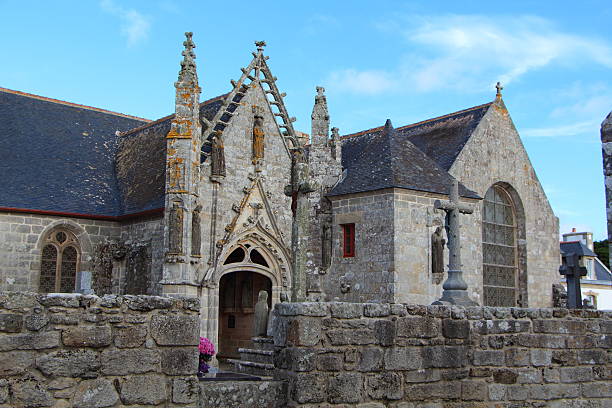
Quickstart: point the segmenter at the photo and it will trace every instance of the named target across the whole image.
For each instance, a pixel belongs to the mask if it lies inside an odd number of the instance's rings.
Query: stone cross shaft
[[[468,205],[460,203],[459,196],[458,181],[454,179],[450,193],[450,201],[443,201],[437,200],[434,205],[434,208],[444,210],[446,213],[449,255],[449,264],[448,277],[443,286],[444,291],[441,299],[437,302],[448,302],[452,304],[471,305],[476,304],[467,297],[467,285],[462,277],[460,250],[461,252],[459,214],[473,214],[473,208]]]
[[[586,267],[579,265],[579,255],[575,253],[569,253],[565,255],[565,263],[559,267],[559,274],[566,276],[567,286],[567,304],[569,309],[582,308],[582,299],[580,281],[581,276],[585,276],[587,273]]]

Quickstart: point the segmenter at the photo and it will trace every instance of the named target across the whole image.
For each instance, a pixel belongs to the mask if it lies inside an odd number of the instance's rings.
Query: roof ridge
[[[163,117],[140,126],[121,133],[121,136],[126,136],[133,133],[141,130],[155,125],[174,116],[176,113],[172,113]],[[199,108],[207,104],[214,102],[227,96],[230,93],[224,93],[226,94],[219,95],[215,97],[199,103]]]
[[[482,108],[489,105],[493,104],[493,102],[489,102],[483,104],[472,107],[454,112],[436,117],[395,128],[395,130],[402,130],[419,125],[429,122],[446,118],[459,114]],[[359,136],[365,134],[373,132],[383,130],[384,126],[377,127],[342,136],[340,139],[342,140]]]
[[[58,104],[75,107],[118,116],[142,121],[150,122],[150,119],[143,118],[132,115],[126,114],[105,109],[71,102],[53,98],[46,97],[39,95],[24,92],[10,89],[2,87],[0,87],[0,92],[3,92],[22,96]]]

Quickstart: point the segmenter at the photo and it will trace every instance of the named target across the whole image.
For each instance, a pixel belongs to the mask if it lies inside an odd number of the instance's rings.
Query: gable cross
[[[434,204],[434,208],[443,210],[447,213],[446,217],[448,240],[449,255],[448,276],[443,285],[443,295],[435,304],[442,304],[446,303],[462,305],[477,305],[467,296],[467,285],[462,276],[460,253],[461,249],[460,236],[460,229],[459,214],[473,214],[473,208],[469,205],[460,203],[459,198],[458,182],[455,178],[451,187],[450,196],[450,201],[443,201],[437,200]]]
[[[495,86],[497,91],[496,93],[496,97],[501,98],[502,94],[501,91],[504,89],[500,82],[498,81]]]

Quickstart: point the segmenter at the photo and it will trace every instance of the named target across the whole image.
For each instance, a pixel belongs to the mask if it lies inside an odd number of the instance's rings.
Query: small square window
[[[349,224],[341,224],[342,229],[343,233],[343,257],[355,257],[355,226],[354,222]]]

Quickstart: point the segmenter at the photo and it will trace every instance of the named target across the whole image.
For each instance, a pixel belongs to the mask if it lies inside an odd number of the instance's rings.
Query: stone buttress
[[[612,113],[611,111],[601,125],[601,137],[603,161],[603,168],[605,180],[605,190],[606,204],[607,222],[608,240],[612,243]],[[612,255],[612,246],[609,246],[610,255]]]
[[[192,248],[193,222],[198,222],[197,186],[199,178],[200,141],[201,131],[199,116],[199,103],[200,89],[197,76],[194,51],[195,45],[191,38],[193,33],[186,33],[185,48],[182,53],[183,59],[177,82],[175,83],[176,97],[175,116],[167,136],[166,177],[164,225],[164,246],[165,254],[162,285],[164,295],[197,295],[196,270],[200,261],[200,248]]]
[[[321,291],[321,275],[326,274],[330,268],[332,259],[334,229],[332,218],[331,201],[325,196],[338,181],[342,172],[339,134],[337,128],[332,128],[331,139],[329,134],[330,120],[324,88],[318,86],[311,118],[311,143],[308,153],[308,162],[312,191],[308,196],[308,213],[306,218],[308,225],[308,248],[305,261],[306,274],[309,280],[308,285],[308,295],[311,300],[322,300],[323,295]]]

